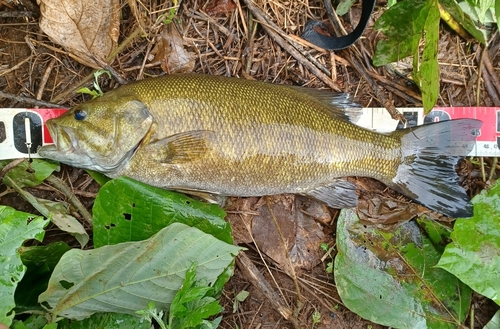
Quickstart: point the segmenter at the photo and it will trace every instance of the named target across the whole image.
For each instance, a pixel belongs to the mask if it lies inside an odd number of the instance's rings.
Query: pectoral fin
[[[356,193],[356,186],[350,182],[340,179],[339,179],[327,185],[318,187],[303,194],[305,195],[326,203],[329,207],[338,209],[347,208],[351,208],[357,206],[358,202],[358,196]]]
[[[165,138],[152,143],[147,146],[147,150],[159,163],[178,164],[194,161],[204,157],[211,148],[210,144],[214,138],[215,132],[200,130],[198,131],[191,131],[179,133]]]

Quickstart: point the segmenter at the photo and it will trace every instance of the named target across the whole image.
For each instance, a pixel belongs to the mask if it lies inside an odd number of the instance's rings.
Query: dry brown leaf
[[[90,1],[80,0],[37,0],[41,12],[40,27],[43,32],[47,34],[52,41],[60,45],[82,64],[96,68],[100,68],[99,61],[103,62],[117,46],[119,31],[120,5],[118,0],[94,0]]]
[[[260,214],[254,217],[252,223],[252,234],[258,247],[285,270],[289,270],[289,258],[295,268],[304,268],[309,269],[318,264],[321,260],[321,251],[320,247],[321,243],[325,241],[325,236],[320,225],[308,214],[311,209],[315,208],[317,201],[307,199],[300,197],[293,197],[289,198],[285,195],[270,197],[271,210],[270,213],[267,203],[256,209]],[[287,245],[285,250],[271,215],[272,213],[276,219]]]
[[[191,73],[194,69],[196,56],[192,52],[188,52],[184,47],[185,43],[184,40],[172,23],[165,26],[164,30],[158,39],[154,48],[151,53],[155,55],[151,62],[153,64],[160,63],[164,72],[171,73]]]
[[[233,11],[237,8],[236,4],[231,0],[211,0],[209,4],[207,5],[206,9],[206,13],[211,16],[227,15],[229,13]]]

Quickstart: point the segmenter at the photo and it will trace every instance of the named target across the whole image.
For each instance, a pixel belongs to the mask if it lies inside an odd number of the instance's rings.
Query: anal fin
[[[339,209],[356,207],[358,203],[358,196],[356,193],[356,187],[354,184],[342,179],[338,179],[326,185],[321,186],[302,194],[311,197],[319,201],[326,203],[329,207]]]

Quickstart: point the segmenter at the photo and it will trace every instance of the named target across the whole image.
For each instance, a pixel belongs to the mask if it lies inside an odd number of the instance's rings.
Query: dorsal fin
[[[328,106],[329,112],[331,116],[338,119],[347,120],[355,124],[358,121],[362,114],[362,108],[360,104],[356,103],[348,93],[340,93],[317,89],[298,86],[285,86],[291,88],[298,92],[308,95],[318,101]]]

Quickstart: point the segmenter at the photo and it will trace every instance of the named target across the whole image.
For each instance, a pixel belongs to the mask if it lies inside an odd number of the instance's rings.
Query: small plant
[[[211,296],[214,291],[212,287],[207,286],[203,281],[195,281],[196,273],[196,265],[193,263],[186,273],[183,284],[175,296],[170,306],[168,317],[168,321],[164,316],[164,312],[155,308],[154,302],[149,302],[147,309],[135,312],[150,322],[154,319],[162,329],[174,329],[197,328],[210,329],[217,328],[223,317],[219,317],[211,321],[206,319],[221,312],[223,309],[220,305],[217,299]]]
[[[98,78],[103,74],[107,74],[110,79],[111,75],[109,71],[105,70],[99,70],[95,72],[94,73],[94,80],[93,84],[94,90],[89,89],[88,87],[84,87],[77,90],[78,93],[87,94],[92,96],[92,100],[103,95],[103,91],[101,89],[99,85]]]
[[[165,25],[172,23],[175,16],[176,11],[178,7],[178,0],[173,0],[173,5],[166,14],[164,14],[159,17]]]
[[[312,320],[313,322],[311,328],[314,329],[315,325],[319,323],[321,318],[321,313],[317,310],[315,310],[312,315]]]
[[[322,243],[320,247],[322,247],[320,248],[326,252],[326,254],[324,258],[329,257],[331,261],[328,262],[326,267],[325,271],[330,274],[333,273],[333,259],[332,252],[335,248],[335,246],[329,247],[327,243]]]
[[[236,295],[233,304],[233,313],[236,313],[241,302],[245,301],[249,294],[249,292],[244,290],[242,290]]]

